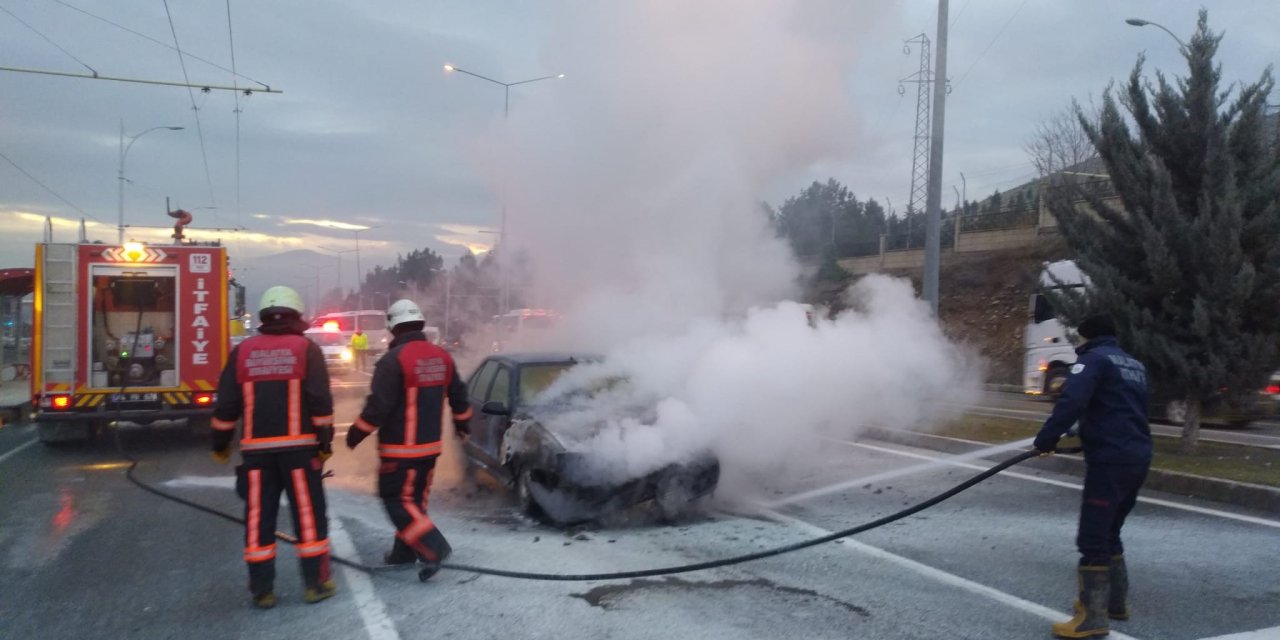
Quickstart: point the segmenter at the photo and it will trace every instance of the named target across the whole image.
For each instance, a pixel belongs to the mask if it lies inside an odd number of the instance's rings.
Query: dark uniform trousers
[[[428,498],[436,460],[434,456],[420,459],[382,459],[378,483],[379,495],[389,516],[397,530],[396,538],[412,549],[420,560],[428,562],[440,562],[439,556],[444,538],[427,515]]]
[[[274,561],[276,553],[275,536],[281,491],[288,493],[297,541],[296,547],[305,585],[314,588],[331,579],[325,496],[321,482],[321,464],[314,448],[291,450],[243,454],[244,463],[239,477],[241,494],[245,501],[245,517],[246,527],[245,558],[249,569],[251,594],[261,595],[271,591],[275,575]]]
[[[1111,557],[1124,553],[1120,532],[1127,516],[1135,505],[1138,494],[1148,472],[1149,464],[1106,464],[1094,463],[1087,466],[1084,484],[1077,540],[1077,546],[1081,555],[1080,565],[1091,566],[1108,566]]]

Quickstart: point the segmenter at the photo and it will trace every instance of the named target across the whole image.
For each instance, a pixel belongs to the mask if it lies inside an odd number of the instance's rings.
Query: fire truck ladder
[[[63,383],[73,390],[76,357],[77,331],[76,301],[74,277],[76,264],[76,244],[48,244],[44,248],[43,282],[44,332],[42,343],[44,368],[42,376],[45,383]]]

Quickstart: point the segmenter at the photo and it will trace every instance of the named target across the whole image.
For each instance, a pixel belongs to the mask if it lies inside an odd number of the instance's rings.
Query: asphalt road
[[[1053,406],[1050,400],[1017,393],[988,391],[984,394],[977,404],[966,409],[970,413],[1023,420],[1040,421],[1047,417]],[[1245,427],[1225,428],[1202,426],[1201,439],[1208,441],[1280,449],[1280,423],[1273,421],[1258,421]],[[1178,437],[1182,431],[1180,427],[1164,424],[1152,423],[1151,428],[1154,435]]]
[[[473,638],[999,638],[1046,638],[1049,621],[1064,619],[1074,588],[1074,527],[1078,496],[1075,479],[1039,471],[1029,464],[917,516],[853,539],[730,568],[647,580],[581,583],[539,583],[444,571],[423,585],[410,570],[369,575],[338,569],[339,595],[326,602],[306,606],[292,553],[283,544],[278,558],[277,609],[259,612],[248,604],[238,527],[141,491],[124,479],[125,463],[110,440],[76,448],[50,449],[35,443],[31,428],[11,425],[0,432],[0,637],[7,638]],[[517,515],[513,500],[499,487],[465,481],[448,451],[431,502],[431,515],[454,544],[456,562],[535,571],[587,572],[681,564],[750,552],[848,527],[902,508],[974,474],[982,463],[932,464],[939,453],[873,443],[817,442],[807,464],[750,496],[729,486],[707,512],[675,527],[633,523],[564,533]],[[1248,638],[1280,638],[1280,581],[1273,568],[1280,551],[1280,517],[1147,492],[1126,530],[1133,581],[1134,618],[1113,626],[1112,638],[1196,639],[1248,632]],[[171,427],[121,429],[122,444],[141,459],[138,476],[193,500],[233,512],[242,508],[231,490],[230,469],[209,460],[206,436]],[[338,554],[372,564],[390,546],[391,528],[372,494],[376,459],[368,446],[351,453],[339,447],[328,483],[333,544]],[[338,388],[340,424],[353,420],[362,390],[359,381]],[[843,484],[854,489],[824,492],[822,488]],[[805,490],[811,498],[787,500]]]

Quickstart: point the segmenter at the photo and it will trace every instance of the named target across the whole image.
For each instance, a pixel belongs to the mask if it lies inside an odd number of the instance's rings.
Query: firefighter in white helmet
[[[450,354],[429,341],[423,331],[425,320],[420,308],[410,300],[397,300],[387,309],[388,327],[394,337],[387,352],[375,365],[370,392],[362,412],[347,434],[347,445],[353,449],[367,436],[377,432],[379,453],[381,460],[378,491],[385,508],[397,531],[393,548],[384,558],[387,564],[424,563],[419,577],[424,580],[434,573],[452,549],[427,514],[427,503],[435,462],[442,450],[443,414],[446,401],[452,411],[456,434],[461,438],[469,434],[470,406],[465,385]]]
[[[331,576],[325,495],[321,482],[322,463],[332,454],[333,404],[324,357],[319,347],[302,335],[309,325],[303,320],[304,306],[297,292],[285,286],[268,288],[261,299],[259,334],[242,341],[233,351],[220,378],[212,426],[214,430],[213,457],[222,464],[229,460],[237,420],[244,422],[240,442],[243,464],[237,468],[237,491],[245,501],[245,558],[249,571],[249,587],[255,605],[264,608],[273,607],[277,599],[273,593],[276,525],[281,491],[288,493],[298,540],[296,546],[305,583],[304,599],[310,604],[331,597],[337,588]]]

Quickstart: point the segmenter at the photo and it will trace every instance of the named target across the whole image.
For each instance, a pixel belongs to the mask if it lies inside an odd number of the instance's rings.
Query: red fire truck
[[[34,286],[31,394],[40,439],[47,443],[85,439],[115,420],[146,424],[152,421],[186,419],[192,427],[207,424],[213,411],[217,381],[229,350],[229,301],[229,284],[226,249],[216,244],[150,245],[132,242],[120,246],[82,242],[74,243],[46,242],[36,245]]]

